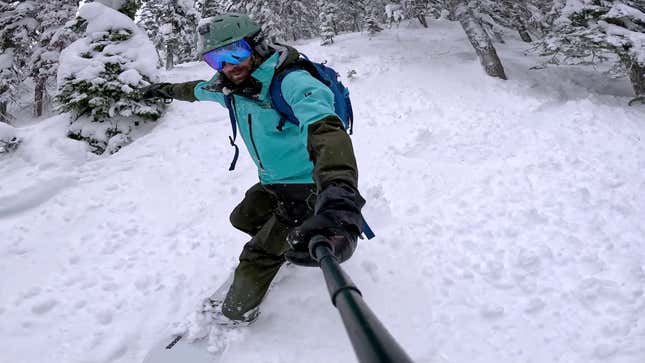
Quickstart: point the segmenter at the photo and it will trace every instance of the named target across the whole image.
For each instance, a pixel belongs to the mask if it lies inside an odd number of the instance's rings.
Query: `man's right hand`
[[[173,98],[169,89],[167,88],[172,85],[169,83],[155,83],[148,86],[141,88],[140,91],[142,95],[142,99],[161,99],[165,102],[172,101]]]

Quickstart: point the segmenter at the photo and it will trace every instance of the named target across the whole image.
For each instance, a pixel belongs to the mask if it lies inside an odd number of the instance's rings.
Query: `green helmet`
[[[198,30],[202,38],[202,53],[221,47],[257,33],[261,31],[261,27],[247,16],[242,14],[235,14],[231,13],[229,14],[217,15],[208,20],[208,22],[200,26]]]

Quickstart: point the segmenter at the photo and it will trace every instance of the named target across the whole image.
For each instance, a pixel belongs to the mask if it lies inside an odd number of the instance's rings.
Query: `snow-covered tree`
[[[544,34],[545,28],[548,28],[547,21],[547,14],[552,10],[553,0],[475,0],[470,2],[471,7],[475,15],[481,20],[487,31],[499,41],[503,42],[502,36],[503,28],[510,29],[517,31],[521,39],[526,42],[532,42],[534,38],[541,38]]]
[[[283,8],[282,16],[285,17],[287,26],[287,40],[292,40],[294,41],[300,38],[310,38],[318,36],[320,27],[319,20],[320,9],[317,0],[293,0],[287,4],[289,5]]]
[[[383,30],[383,29],[378,23],[374,16],[370,15],[367,15],[365,19],[365,25],[369,36],[371,37],[377,33]]]
[[[399,4],[390,3],[385,5],[386,23],[390,29],[392,24],[396,24],[398,28],[400,21],[404,20],[404,11],[402,6],[403,5]]]
[[[211,17],[222,14],[228,11],[231,5],[232,0],[199,0],[194,3],[196,9],[199,13],[201,18],[206,18]]]
[[[84,3],[98,2],[106,6],[116,10],[128,16],[130,19],[134,19],[136,14],[139,9],[141,5],[141,0],[84,0]]]
[[[199,19],[197,11],[190,0],[148,0],[143,3],[138,21],[138,24],[144,28],[158,51],[163,57],[166,69],[172,69],[175,64],[194,60],[198,58],[198,49],[196,28]]]
[[[59,94],[55,97],[61,110],[71,112],[74,117],[69,126],[68,135],[73,138],[87,141],[93,148],[95,153],[114,152],[130,141],[130,135],[140,124],[147,120],[156,120],[161,114],[162,105],[140,100],[138,89],[155,81],[157,59],[154,47],[143,32],[126,16],[99,3],[86,4],[80,9],[78,22],[86,24],[83,37],[72,43],[61,53],[58,77]]]
[[[0,122],[9,123],[11,117],[8,111],[9,105],[16,101],[18,87],[29,75],[27,67],[32,47],[35,40],[34,35],[38,24],[35,18],[36,5],[34,1],[12,2],[0,1]]]
[[[645,97],[645,5],[642,1],[630,0],[613,1],[603,0],[567,0],[556,5],[558,14],[549,33],[543,42],[545,53],[554,55],[554,60],[567,61],[583,59],[592,62],[605,59],[608,52],[616,54],[620,62],[625,69],[631,82],[636,97]]]
[[[343,1],[335,0],[327,0],[327,2],[334,2],[339,10],[340,10],[335,21],[335,32],[337,33],[345,31],[353,31],[355,32],[362,31],[363,22],[365,13],[365,0],[347,0]]]
[[[267,40],[273,41],[284,42],[288,37],[288,23],[286,18],[284,15],[284,11],[288,4],[281,2],[277,2],[270,0],[255,0],[247,3],[246,9],[248,15],[258,23],[262,27],[262,31]]]
[[[73,40],[65,36],[63,27],[69,20],[74,18],[78,8],[77,4],[77,0],[50,0],[38,3],[35,14],[38,25],[37,31],[39,38],[32,52],[30,63],[30,67],[31,75],[34,81],[34,113],[38,116],[42,115],[44,104],[48,97],[47,86],[49,81],[55,78],[58,67],[58,61],[61,50],[65,47]]]
[[[429,5],[429,0],[403,0],[402,5],[407,18],[417,19],[423,26],[427,28],[428,26],[426,19],[426,15]],[[441,6],[434,6],[436,18],[440,17],[438,15],[443,7],[443,3]]]
[[[146,1],[143,2],[139,16],[137,20],[137,25],[144,29],[148,36],[155,46],[159,55],[165,51],[165,45],[163,35],[161,32],[161,17],[163,14],[164,4],[157,1]]]
[[[335,2],[328,2],[323,0],[319,2],[320,10],[319,18],[320,22],[320,35],[322,39],[321,45],[328,45],[334,43],[333,37],[337,34],[336,29],[336,23],[339,10]]]
[[[381,24],[385,23],[387,14],[385,9],[386,5],[392,2],[389,0],[367,0],[363,2],[363,7],[366,16],[372,16],[375,20]]]
[[[527,30],[526,21],[527,17],[526,2],[514,0],[478,0],[471,2],[471,8],[474,14],[481,22],[489,34],[499,42],[504,42],[502,35],[502,27],[509,29],[513,29],[517,30],[522,39],[527,42],[531,42],[532,40]]]
[[[289,38],[289,22],[285,14],[287,9],[290,5],[290,2],[278,2],[270,0],[240,0],[231,6],[231,11],[234,12],[246,14],[255,21],[262,27],[262,32],[267,40],[283,42]]]
[[[176,54],[178,62],[181,63],[195,60],[199,58],[197,27],[200,17],[191,0],[175,0],[173,27],[176,30],[173,34],[174,39],[170,40],[178,45]]]

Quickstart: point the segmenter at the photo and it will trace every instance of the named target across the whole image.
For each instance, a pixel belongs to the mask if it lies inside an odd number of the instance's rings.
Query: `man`
[[[362,231],[363,221],[360,211],[365,202],[357,190],[357,167],[351,142],[339,118],[334,111],[334,95],[331,90],[304,70],[292,71],[284,77],[281,87],[282,94],[298,119],[299,124],[281,122],[282,117],[272,106],[269,90],[272,78],[277,72],[290,66],[299,58],[299,53],[291,47],[267,43],[260,36],[260,27],[245,15],[227,14],[215,17],[199,29],[203,39],[203,59],[218,72],[210,81],[196,81],[177,84],[154,84],[144,89],[144,98],[177,99],[187,101],[214,101],[226,106],[226,97],[232,95],[231,103],[236,126],[257,168],[260,181],[246,192],[244,200],[231,212],[230,221],[234,227],[249,234],[252,238],[243,248],[232,284],[221,306],[221,313],[234,324],[249,323],[258,316],[258,308],[269,287],[270,283],[286,259],[301,265],[316,265],[308,251],[309,240],[316,235],[325,236],[333,246],[334,252],[340,261],[346,261],[355,251],[357,237]]]

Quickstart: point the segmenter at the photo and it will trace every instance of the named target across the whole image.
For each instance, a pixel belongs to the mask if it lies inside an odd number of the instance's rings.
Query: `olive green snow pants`
[[[244,320],[244,314],[258,306],[262,301],[267,292],[271,282],[281,266],[285,261],[284,254],[289,248],[286,238],[291,228],[299,225],[307,218],[312,215],[316,196],[314,184],[276,184],[268,185],[256,184],[247,191],[243,200],[233,211],[230,216],[231,224],[236,228],[251,235],[251,239],[244,247],[239,259],[239,263],[235,271],[233,284],[229,290],[222,306],[222,311],[224,315],[233,320]]]

